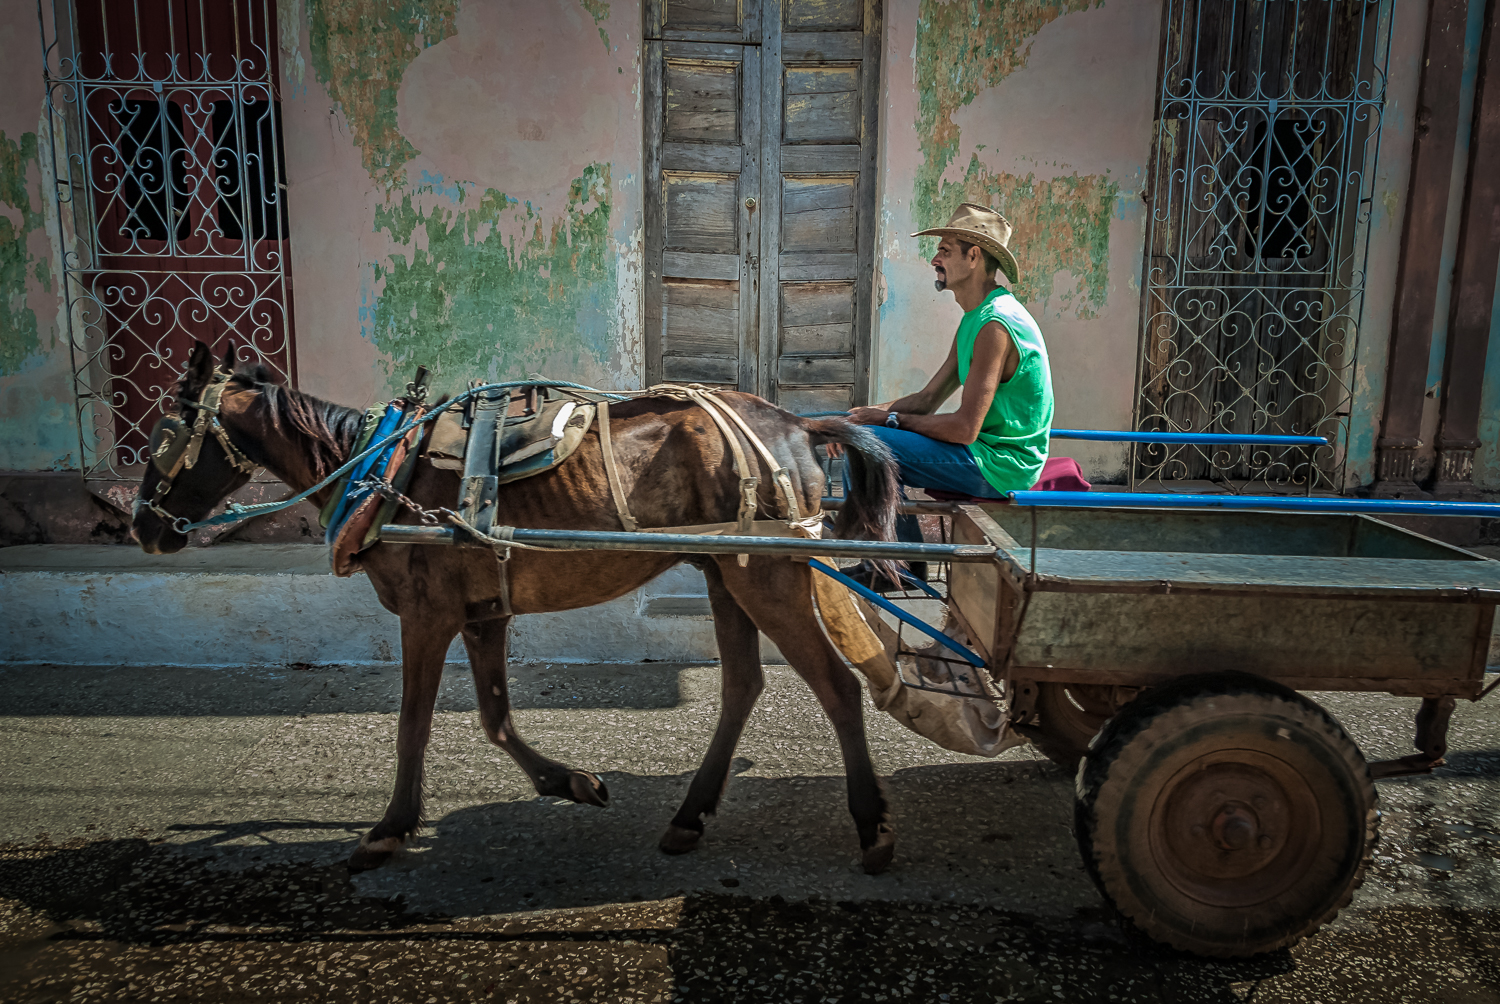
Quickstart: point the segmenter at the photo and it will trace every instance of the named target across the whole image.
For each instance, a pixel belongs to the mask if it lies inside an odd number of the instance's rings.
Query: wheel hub
[[[1228,907],[1248,906],[1272,898],[1291,886],[1308,866],[1307,854],[1319,827],[1317,806],[1305,782],[1284,762],[1255,750],[1219,751],[1185,766],[1162,791],[1152,811],[1152,850],[1167,879],[1182,892],[1206,904]]]

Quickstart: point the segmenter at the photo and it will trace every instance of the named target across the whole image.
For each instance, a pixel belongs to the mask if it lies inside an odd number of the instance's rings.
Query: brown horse
[[[510,754],[541,794],[602,806],[608,793],[598,776],[549,759],[526,744],[515,731],[507,695],[507,618],[492,615],[499,565],[489,549],[377,543],[361,557],[381,604],[401,619],[403,678],[395,791],[382,819],[365,835],[349,860],[352,868],[374,868],[411,839],[422,823],[423,764],[445,653],[455,635],[461,634],[470,658],[483,728],[491,741]],[[745,568],[731,555],[695,559],[706,576],[722,665],[722,707],[715,734],[683,803],[658,844],[668,854],[693,850],[722,795],[737,741],[763,685],[757,631],[767,634],[811,688],[834,726],[846,769],[848,800],[868,873],[880,872],[891,860],[895,841],[864,737],[861,686],[822,632],[814,613],[808,564],[784,557],[752,557]],[[739,503],[731,450],[710,416],[696,405],[666,398],[640,398],[610,407],[611,437],[631,510],[643,526],[684,526],[734,521]],[[234,448],[296,490],[312,487],[349,458],[363,414],[278,385],[263,368],[235,374],[223,394],[218,417]],[[879,439],[841,418],[803,420],[749,394],[727,393],[718,399],[740,414],[788,468],[802,513],[817,512],[825,480],[813,447],[830,442],[849,447],[853,480],[848,501],[839,511],[838,536],[889,540],[899,500],[893,465]],[[601,603],[631,592],[685,558],[656,552],[516,550],[509,562],[511,606],[515,614],[567,610]],[[498,521],[522,527],[619,530],[596,429],[591,429],[572,457],[547,473],[501,486]],[[168,512],[195,522],[250,478],[212,435],[208,435],[195,465],[177,475],[159,505]],[[407,494],[428,509],[455,505],[460,474],[433,467],[420,461]],[[179,551],[187,538],[144,503],[138,503],[132,528],[144,551],[157,554]],[[190,425],[216,365],[207,346],[197,343],[178,391],[181,417]],[[149,464],[139,498],[153,499],[161,475]],[[762,472],[761,511],[774,515],[777,506]],[[331,488],[312,496],[321,505]],[[222,365],[233,368],[232,346]]]

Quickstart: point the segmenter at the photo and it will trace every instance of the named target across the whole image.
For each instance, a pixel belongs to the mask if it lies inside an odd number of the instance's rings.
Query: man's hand
[[[876,406],[862,406],[851,409],[849,413],[850,420],[856,424],[867,425],[884,425],[890,412],[888,408]]]
[[[848,414],[849,419],[856,424],[869,425],[883,425],[890,410],[890,405],[878,406],[863,406],[852,408]],[[844,449],[841,444],[829,443],[824,446],[829,456],[836,459],[843,456]]]

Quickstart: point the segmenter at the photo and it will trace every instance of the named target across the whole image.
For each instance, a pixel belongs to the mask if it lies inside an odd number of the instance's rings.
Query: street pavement
[[[467,669],[453,665],[445,677],[427,763],[428,825],[418,845],[377,871],[350,876],[341,862],[383,809],[393,776],[399,669],[300,666],[277,669],[3,667],[0,678],[0,1001],[63,1001],[1143,1001],[1500,1001],[1500,696],[1457,708],[1448,763],[1434,775],[1380,781],[1382,839],[1369,878],[1337,923],[1292,950],[1242,962],[1210,962],[1158,949],[1119,929],[1081,869],[1072,833],[1071,777],[1024,746],[989,761],[945,752],[868,708],[872,752],[890,801],[899,844],[889,873],[862,875],[834,737],[810,693],[787,667],[767,667],[767,688],[744,736],[724,803],[695,854],[669,858],[654,849],[706,747],[717,713],[717,667],[653,664],[515,666],[513,688],[520,732],[542,752],[603,776],[612,798],[607,810],[537,798],[517,768],[480,733]],[[1373,760],[1409,754],[1415,700],[1361,694],[1317,694]]]

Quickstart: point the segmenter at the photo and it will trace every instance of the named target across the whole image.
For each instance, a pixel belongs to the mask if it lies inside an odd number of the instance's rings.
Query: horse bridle
[[[183,533],[190,520],[164,510],[164,503],[176,477],[184,470],[191,470],[196,463],[207,435],[212,432],[236,470],[251,475],[261,467],[234,444],[219,420],[220,401],[232,374],[227,368],[218,367],[196,401],[179,394],[177,406],[197,409],[192,426],[187,425],[179,415],[163,415],[153,428],[149,443],[150,462],[160,476],[152,497],[144,506],[166,520],[176,532]]]

